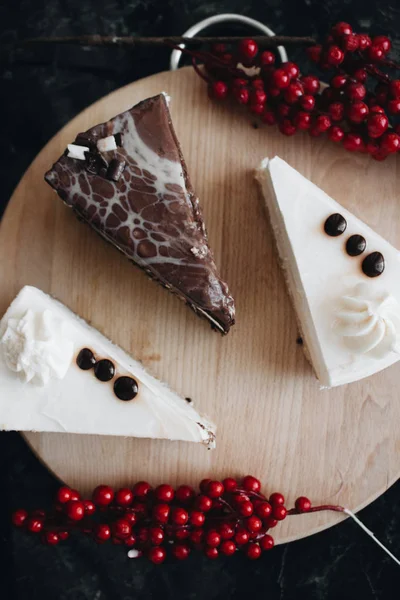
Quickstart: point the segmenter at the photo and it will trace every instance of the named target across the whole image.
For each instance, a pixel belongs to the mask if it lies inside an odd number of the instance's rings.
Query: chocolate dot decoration
[[[365,275],[369,277],[376,277],[382,274],[385,268],[385,261],[383,255],[379,252],[375,251],[370,254],[363,260],[362,265],[362,269]]]
[[[117,397],[121,400],[125,401],[129,401],[133,399],[138,393],[138,385],[135,379],[127,376],[122,376],[117,379],[114,384],[114,392]]]
[[[347,227],[347,222],[343,216],[338,213],[334,213],[327,218],[324,225],[324,230],[326,234],[332,237],[336,237],[344,233]]]
[[[96,360],[94,355],[92,351],[88,348],[83,348],[79,353],[77,357],[76,362],[79,368],[83,370],[89,370],[93,368],[96,364]]]
[[[353,257],[358,256],[364,252],[366,248],[366,241],[364,237],[356,234],[349,237],[346,243],[346,248],[347,254]]]
[[[115,373],[115,367],[113,363],[108,359],[102,359],[95,364],[94,369],[94,373],[97,379],[104,382],[110,381],[114,377]]]

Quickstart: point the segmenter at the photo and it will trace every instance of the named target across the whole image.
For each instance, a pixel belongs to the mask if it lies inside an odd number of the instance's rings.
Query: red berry
[[[204,525],[205,521],[205,515],[202,511],[193,510],[190,515],[190,523],[195,527],[201,527]]]
[[[378,161],[382,161],[386,159],[388,155],[380,148],[378,148],[375,152],[371,154],[371,156],[374,160]]]
[[[235,538],[234,538],[237,545],[243,545],[247,544],[250,538],[249,533],[244,527],[238,527],[238,528],[235,534]]]
[[[216,43],[212,45],[212,53],[215,54],[222,54],[226,53],[227,48],[226,44],[222,43]]]
[[[342,121],[344,116],[344,106],[342,102],[335,102],[331,104],[330,104],[328,108],[328,111],[332,121]]]
[[[71,489],[70,492],[70,500],[74,500],[74,501],[82,499],[78,491],[74,489]]]
[[[149,538],[153,546],[159,545],[163,542],[164,538],[164,532],[162,528],[160,527],[151,527],[149,530]]]
[[[272,77],[274,87],[275,87],[279,89],[283,89],[287,87],[289,85],[290,81],[289,75],[281,68],[275,70]]]
[[[367,55],[370,61],[374,62],[378,62],[384,58],[385,54],[384,50],[381,46],[377,46],[371,45],[367,50]]]
[[[238,506],[244,502],[249,502],[250,500],[249,496],[246,494],[242,493],[238,493],[233,495],[233,502],[234,502],[236,506]]]
[[[228,523],[222,523],[218,526],[217,530],[222,540],[227,540],[233,538],[235,534],[235,530],[233,526]]]
[[[347,81],[347,75],[343,74],[339,74],[337,75],[336,75],[332,78],[330,83],[331,83],[332,88],[336,89],[340,89],[344,87],[346,85]]]
[[[265,109],[262,115],[262,121],[268,125],[275,125],[277,121],[276,117],[273,111],[269,109],[266,110]]]
[[[216,81],[211,84],[211,86],[210,95],[217,100],[222,100],[226,98],[228,94],[229,89],[227,84],[225,82],[221,81]]]
[[[312,137],[319,137],[322,133],[320,129],[314,123],[308,130],[309,135]]]
[[[282,121],[279,125],[279,130],[285,135],[290,136],[295,134],[297,130],[295,126],[291,120],[286,118],[282,120]]]
[[[267,502],[261,502],[256,506],[255,511],[256,515],[262,519],[267,519],[272,513],[272,509],[271,505]]]
[[[115,498],[116,502],[119,506],[129,506],[132,502],[134,497],[133,494],[132,490],[128,488],[122,488],[117,491]]]
[[[310,113],[304,111],[300,111],[295,115],[294,119],[294,123],[296,127],[300,130],[306,130],[310,127],[311,121],[311,117]]]
[[[258,559],[261,555],[261,549],[259,545],[255,543],[251,542],[252,543],[249,543],[246,549],[246,554],[249,559],[254,560]]]
[[[352,28],[348,23],[344,22],[339,22],[331,29],[332,35],[336,38],[343,38],[344,36],[351,35],[353,32]]]
[[[187,512],[187,511],[180,507],[174,507],[172,510],[171,516],[171,520],[174,524],[179,525],[181,526],[186,524],[188,520],[189,516]]]
[[[166,552],[165,548],[158,546],[149,549],[147,556],[148,556],[149,560],[155,564],[161,564],[166,558]]]
[[[400,80],[398,79],[396,80],[394,80],[391,82],[389,87],[390,93],[394,98],[400,98]]]
[[[381,148],[383,152],[389,154],[397,152],[400,148],[400,136],[396,133],[386,133],[383,137],[381,141]]]
[[[233,81],[233,87],[235,88],[246,87],[248,83],[249,82],[245,79],[241,78],[235,78]],[[203,483],[203,482],[207,482],[211,480],[207,479],[205,479],[200,482],[200,490]]]
[[[65,511],[69,519],[76,521],[83,519],[85,515],[85,507],[84,503],[78,500],[70,500],[66,505],[66,509]]]
[[[281,68],[288,74],[290,79],[294,79],[298,77],[300,72],[298,66],[293,62],[286,62],[281,65]]]
[[[237,87],[239,88],[234,88],[233,93],[233,94],[235,98],[238,102],[240,104],[247,104],[250,96],[249,91],[246,87],[240,87],[242,88]]]
[[[209,483],[211,480],[212,479],[204,479],[200,481],[199,487],[200,491],[204,494],[207,492],[207,488]]]
[[[206,556],[210,559],[212,559],[213,560],[218,558],[219,554],[219,552],[217,548],[213,547],[206,547],[204,551]]]
[[[374,139],[380,137],[387,129],[389,125],[388,118],[383,114],[371,114],[368,118],[367,127],[369,136]]]
[[[207,496],[203,495],[199,495],[196,499],[196,508],[201,511],[205,512],[209,511],[212,507],[212,500]]]
[[[346,86],[345,90],[347,95],[350,100],[359,101],[363,100],[365,98],[366,94],[366,89],[364,85],[362,83],[358,82],[349,82]]]
[[[140,527],[137,533],[138,541],[143,545],[147,543],[149,539],[150,531],[149,527]]]
[[[261,489],[261,482],[256,478],[250,475],[248,475],[243,478],[241,485],[246,492],[250,492],[259,493]]]
[[[322,50],[322,46],[320,45],[316,45],[314,46],[308,47],[306,51],[308,56],[310,60],[316,63],[318,63],[321,57]]]
[[[271,517],[267,519],[266,519],[264,524],[265,524],[266,529],[274,528],[278,523],[278,521],[272,517]]]
[[[329,47],[326,53],[326,60],[329,66],[337,66],[343,62],[344,58],[344,53],[338,46],[334,45]]]
[[[218,481],[210,481],[207,486],[206,493],[210,498],[219,498],[224,492],[224,487],[222,483]]]
[[[233,60],[233,55],[230,53],[226,53],[222,55],[221,54],[220,59],[227,65],[228,65],[232,64]]]
[[[28,516],[28,512],[26,510],[22,509],[17,509],[19,510],[14,511],[12,515],[12,523],[17,527],[22,527],[25,523],[26,520]]]
[[[367,105],[363,102],[353,102],[348,106],[347,111],[347,115],[350,121],[357,124],[362,123],[367,117],[369,113],[369,109]]]
[[[364,83],[367,79],[367,72],[364,68],[360,68],[356,70],[355,70],[353,74],[354,79],[358,81],[359,82]]]
[[[124,513],[124,520],[131,524],[129,525],[136,525],[137,521],[137,516],[135,512],[131,511]]]
[[[32,517],[27,520],[27,530],[33,533],[38,533],[42,531],[43,527],[43,520],[38,518]]]
[[[71,498],[71,490],[69,487],[63,486],[58,490],[56,497],[56,499],[59,503],[63,504],[68,502]]]
[[[274,541],[273,537],[267,534],[259,541],[262,550],[265,551],[272,549],[274,546]]]
[[[246,528],[252,533],[257,533],[260,531],[262,527],[262,523],[261,519],[254,515],[253,515],[246,520]]]
[[[311,95],[305,95],[300,98],[299,103],[303,110],[311,112],[314,109],[315,105],[315,98]]]
[[[359,50],[364,50],[370,46],[371,46],[372,42],[370,37],[368,35],[364,34],[358,34],[358,42]]]
[[[303,95],[303,88],[301,83],[299,82],[291,82],[284,92],[284,97],[285,101],[289,104],[295,104]]]
[[[302,77],[301,82],[303,86],[304,92],[306,94],[314,95],[318,93],[320,85],[320,81],[319,81],[318,77],[317,77],[313,75],[309,75]]]
[[[162,484],[156,488],[154,493],[155,497],[156,500],[163,503],[167,503],[172,501],[174,497],[174,491],[172,487],[170,485],[166,484]]]
[[[97,524],[95,527],[94,532],[96,539],[102,541],[106,541],[110,539],[111,535],[111,530],[108,524]]]
[[[287,509],[282,505],[277,505],[273,507],[273,509],[272,514],[273,518],[279,521],[284,520],[287,514]]]
[[[271,98],[276,98],[280,96],[281,94],[281,90],[271,85],[268,88],[268,96]]]
[[[326,115],[319,115],[315,120],[315,127],[319,129],[319,131],[323,132],[327,131],[330,128],[331,124],[331,119]]]
[[[359,45],[359,39],[357,35],[355,34],[349,34],[342,38],[340,44],[343,49],[344,50],[348,52],[354,52],[358,49]]]
[[[169,517],[170,509],[169,505],[167,504],[156,504],[153,509],[153,516],[155,520],[161,523],[167,523]]]
[[[178,502],[185,503],[189,502],[195,496],[195,492],[193,488],[187,485],[181,485],[176,491],[175,497]]]
[[[266,50],[261,53],[260,58],[260,62],[261,66],[265,67],[268,66],[272,66],[275,62],[275,56],[273,52]]]
[[[69,538],[69,532],[67,531],[59,531],[58,534],[59,539],[62,541],[64,541]]]
[[[172,547],[172,553],[174,557],[178,560],[185,560],[189,557],[190,551],[190,547],[186,544],[174,544]]]
[[[381,47],[383,49],[384,53],[388,53],[390,50],[392,45],[390,40],[387,36],[379,35],[381,36],[377,36],[372,39],[372,45]]]
[[[226,492],[229,493],[234,492],[237,488],[237,481],[233,478],[225,478],[222,483]]]
[[[230,556],[234,554],[237,548],[235,544],[232,540],[226,540],[221,543],[220,549],[221,553],[225,555],[226,556]]]
[[[136,483],[133,488],[133,492],[134,496],[140,500],[144,500],[151,490],[151,487],[149,483],[144,481],[139,481],[141,482]]]
[[[113,501],[114,497],[114,493],[113,489],[109,486],[105,485],[101,485],[96,487],[93,493],[92,497],[93,501],[96,505],[104,507],[109,505]]]
[[[247,517],[251,516],[253,513],[253,504],[249,501],[245,501],[239,504],[239,512],[242,516]]]
[[[202,543],[204,536],[204,530],[202,529],[198,529],[193,531],[190,533],[190,539],[192,543],[196,546],[200,545]]]
[[[135,546],[137,542],[136,536],[132,534],[131,535],[130,535],[124,540],[124,544],[129,547]]]
[[[341,127],[337,126],[333,126],[329,129],[328,134],[328,136],[330,140],[337,143],[337,142],[341,142],[343,139],[345,134],[343,129]]]
[[[210,530],[206,533],[205,538],[205,542],[208,546],[212,547],[216,547],[220,545],[221,541],[221,537],[219,533],[215,530]]]
[[[115,537],[119,539],[124,539],[128,537],[132,533],[131,528],[131,524],[126,520],[122,518],[120,518],[113,523],[112,528],[112,532]]]
[[[264,105],[267,99],[267,95],[263,89],[256,89],[252,92],[251,96],[251,100],[252,104],[259,104]]]
[[[250,83],[251,87],[252,88],[256,90],[260,90],[264,91],[264,82],[262,79],[258,78],[257,79],[253,79]]]
[[[258,52],[258,48],[257,44],[254,40],[250,39],[245,39],[240,42],[239,47],[239,55],[243,58],[247,60],[252,59],[256,56]]]
[[[94,514],[96,510],[96,506],[95,505],[92,501],[88,500],[84,500],[83,502],[86,516],[89,516]]]
[[[297,498],[295,502],[295,507],[298,512],[302,513],[307,512],[309,511],[311,507],[311,503],[309,499],[306,497],[302,496],[298,498]]]
[[[400,112],[400,99],[398,98],[394,99],[389,101],[387,106],[388,108],[388,112],[392,114],[399,114]]]
[[[189,529],[185,527],[178,529],[173,534],[176,540],[182,541],[190,537],[190,533],[191,533]]]
[[[344,140],[343,145],[345,149],[352,152],[356,151],[360,151],[363,150],[364,146],[363,141],[360,135],[352,133],[347,133],[345,136]]]
[[[44,543],[48,544],[49,545],[56,545],[59,543],[60,539],[58,533],[53,531],[49,531],[45,533],[44,534],[43,539]]]
[[[277,108],[278,115],[281,117],[288,117],[291,111],[291,107],[287,104],[283,103],[280,103]]]

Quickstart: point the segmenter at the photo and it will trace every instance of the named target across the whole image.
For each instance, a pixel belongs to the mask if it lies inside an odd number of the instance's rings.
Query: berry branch
[[[349,24],[341,22],[334,26],[321,44],[314,44],[306,48],[307,57],[319,70],[325,72],[330,85],[322,85],[318,76],[314,74],[301,75],[298,65],[292,62],[276,64],[277,56],[272,50],[262,50],[255,39],[243,39],[236,44],[215,43],[210,52],[202,52],[204,70],[201,75],[208,83],[209,95],[216,100],[224,100],[229,97],[239,104],[244,105],[268,125],[277,125],[283,135],[292,136],[298,131],[307,131],[311,137],[326,135],[333,143],[342,144],[347,151],[367,153],[379,161],[400,150],[400,79],[393,78],[392,72],[400,68],[398,64],[387,57],[392,44],[386,36],[371,37],[365,34],[354,33]]]
[[[122,488],[115,492],[110,486],[100,485],[93,492],[91,500],[83,499],[77,491],[64,486],[58,490],[52,511],[17,509],[12,516],[13,524],[31,534],[40,534],[43,544],[56,545],[66,540],[75,532],[90,536],[98,544],[111,543],[129,548],[128,557],[135,558],[143,555],[156,564],[164,562],[168,553],[178,560],[186,560],[193,550],[202,551],[209,559],[215,559],[222,555],[229,556],[241,550],[251,561],[260,558],[262,553],[274,547],[274,539],[269,532],[288,516],[329,510],[349,515],[397,562],[399,562],[347,508],[333,505],[312,506],[310,500],[303,496],[296,500],[294,508],[286,509],[284,496],[276,491],[268,497],[261,492],[261,482],[248,474],[239,484],[234,478],[226,478],[222,482],[204,479],[200,482],[198,494],[191,486],[182,485],[175,490],[168,484],[163,484],[153,489],[148,482],[138,482],[131,488]]]

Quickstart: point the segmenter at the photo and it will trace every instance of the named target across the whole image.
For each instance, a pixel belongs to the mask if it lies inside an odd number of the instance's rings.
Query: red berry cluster
[[[225,44],[217,44],[208,55],[202,54],[210,96],[220,101],[230,96],[239,104],[245,105],[267,125],[277,125],[283,134],[290,136],[300,130],[306,130],[314,137],[326,134],[331,141],[342,144],[346,150],[368,153],[376,160],[382,160],[400,149],[400,124],[396,124],[396,118],[400,113],[400,79],[394,81],[383,69],[399,68],[393,61],[388,60],[387,55],[391,48],[391,41],[385,36],[371,37],[365,34],[355,34],[349,24],[340,22],[333,27],[322,44],[312,46],[307,49],[308,58],[322,71],[327,71],[328,85],[321,85],[319,78],[313,74],[301,75],[298,65],[292,62],[276,64],[276,54],[269,50],[260,51],[255,40],[243,39],[237,47],[229,51]]]
[[[274,493],[267,497],[262,494],[260,481],[252,476],[245,476],[240,483],[231,477],[221,481],[202,479],[198,493],[189,485],[182,485],[175,490],[169,484],[163,484],[153,489],[148,482],[138,482],[132,488],[122,488],[115,492],[110,486],[100,485],[94,490],[91,500],[83,500],[77,491],[64,486],[58,490],[53,511],[36,510],[30,513],[23,509],[16,510],[11,517],[14,525],[34,534],[41,534],[44,544],[55,545],[67,539],[74,530],[90,536],[99,544],[109,542],[137,550],[137,555],[144,555],[155,564],[161,563],[167,558],[167,552],[178,560],[185,560],[193,550],[201,550],[209,559],[216,559],[219,555],[229,556],[240,550],[250,559],[258,559],[262,552],[274,548],[274,539],[268,532],[289,514],[296,514],[318,510],[326,507],[311,508],[311,503],[306,497],[296,499],[295,508],[287,511],[282,493]]]

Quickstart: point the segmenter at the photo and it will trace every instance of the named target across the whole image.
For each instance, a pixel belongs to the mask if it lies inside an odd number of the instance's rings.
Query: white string
[[[349,516],[368,534],[375,542],[378,545],[400,566],[400,561],[378,540],[372,531],[368,529],[352,511],[344,507],[344,512]]]

